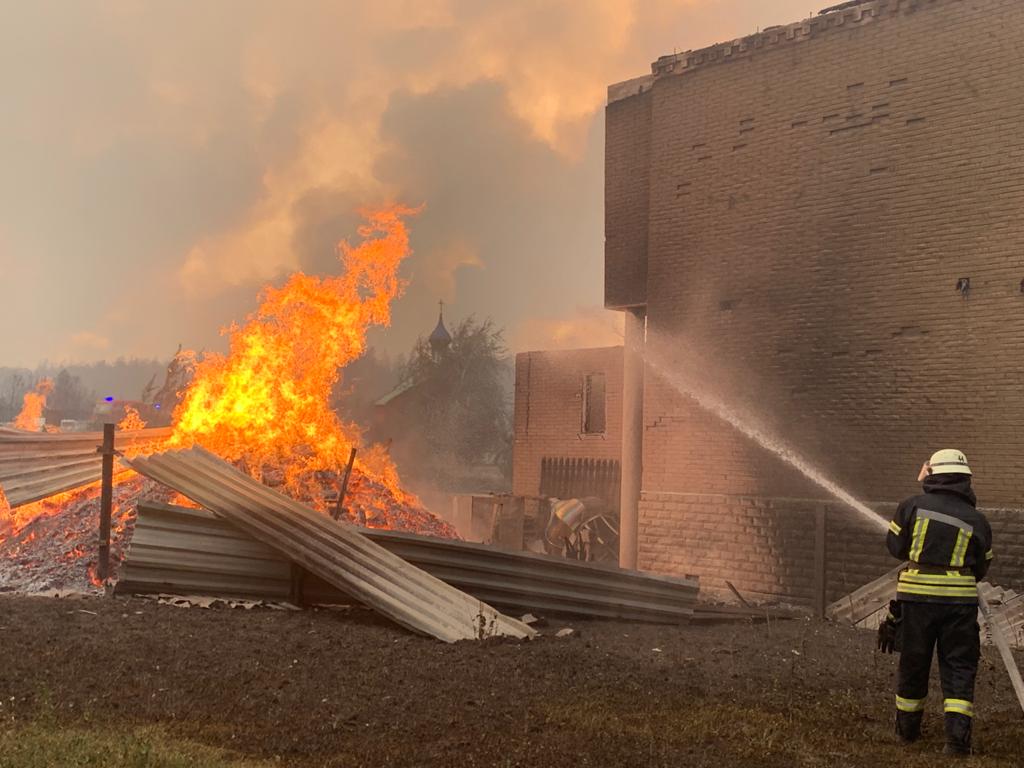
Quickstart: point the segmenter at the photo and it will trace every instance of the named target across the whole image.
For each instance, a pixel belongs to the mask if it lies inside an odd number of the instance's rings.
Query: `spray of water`
[[[875,512],[825,475],[810,462],[781,440],[755,424],[752,419],[743,415],[709,392],[707,388],[685,374],[659,354],[653,345],[648,344],[642,352],[649,371],[653,371],[675,390],[681,394],[690,398],[702,408],[728,423],[737,430],[796,469],[811,481],[854,510],[873,524],[883,529],[887,528],[886,522]]]

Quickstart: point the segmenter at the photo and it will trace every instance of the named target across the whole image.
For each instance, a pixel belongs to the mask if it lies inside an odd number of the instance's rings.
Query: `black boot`
[[[897,711],[896,716],[896,732],[901,742],[905,744],[910,744],[918,740],[921,734],[921,727],[923,716],[923,712],[911,712]]]
[[[946,746],[943,754],[954,755],[972,755],[972,718],[962,714],[954,713],[945,713]]]

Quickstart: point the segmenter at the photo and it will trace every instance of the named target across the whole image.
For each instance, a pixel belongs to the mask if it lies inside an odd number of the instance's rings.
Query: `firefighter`
[[[977,584],[986,575],[993,557],[991,528],[985,516],[976,509],[976,498],[971,485],[972,472],[962,451],[947,449],[936,452],[923,466],[919,478],[925,492],[901,503],[889,527],[887,546],[892,555],[908,563],[898,576],[897,600],[890,603],[890,613],[879,629],[879,648],[891,653],[895,645],[900,652],[896,701],[896,731],[902,742],[910,744],[920,737],[933,653],[937,645],[942,690],[947,754],[970,754],[975,680],[980,653]]]

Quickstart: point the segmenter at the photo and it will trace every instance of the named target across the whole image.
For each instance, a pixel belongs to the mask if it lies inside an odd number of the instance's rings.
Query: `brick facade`
[[[621,448],[622,386],[622,346],[590,349],[521,353],[516,355],[513,463],[513,493],[522,496],[538,496],[540,490],[541,460],[546,457],[618,460]],[[605,373],[606,388],[605,397],[606,429],[602,435],[582,435],[584,376],[595,373]]]
[[[1024,203],[1024,59],[1018,50],[1024,7],[1018,0],[878,0],[711,48],[658,59],[653,76],[626,88],[613,86],[607,116],[606,305],[646,304],[648,347],[707,390],[758,420],[860,498],[895,500],[916,493],[916,469],[932,449],[954,446],[965,451],[976,469],[976,487],[983,506],[999,507],[996,548],[1003,580],[1021,585],[1020,512],[1024,496]],[[756,594],[803,597],[806,589],[798,508],[781,500],[822,498],[822,491],[647,370],[644,397],[643,495],[640,512],[640,567],[733,580]],[[890,566],[876,533],[850,534],[840,514],[830,514],[830,557],[852,587]],[[693,554],[693,532],[706,532],[716,543],[707,554]],[[960,277],[971,278],[967,296],[955,289]]]
[[[631,96],[609,104],[606,115],[607,126],[605,207],[605,302],[607,307],[622,308],[645,304],[647,276],[647,245],[650,178],[651,94],[643,89],[648,79],[643,79]]]

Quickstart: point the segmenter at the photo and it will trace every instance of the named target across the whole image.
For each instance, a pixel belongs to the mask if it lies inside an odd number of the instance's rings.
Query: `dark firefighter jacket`
[[[983,579],[993,558],[991,528],[985,516],[976,510],[976,497],[971,487],[970,476],[961,474],[930,475],[923,483],[924,493],[901,503],[889,528],[886,545],[894,557],[909,561],[908,567],[899,574],[898,599],[907,601],[977,604],[977,581]]]

